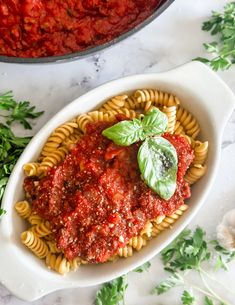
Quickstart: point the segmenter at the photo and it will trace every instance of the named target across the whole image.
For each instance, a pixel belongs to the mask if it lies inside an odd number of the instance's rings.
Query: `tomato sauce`
[[[105,262],[111,256],[117,253],[119,247],[124,247],[131,237],[135,236],[144,226],[146,222],[160,215],[170,215],[181,205],[185,199],[190,197],[190,189],[188,183],[184,181],[184,175],[194,156],[190,146],[183,136],[165,133],[164,137],[172,143],[176,149],[178,157],[177,188],[173,196],[167,201],[163,200],[146,185],[141,178],[137,160],[137,153],[140,143],[136,143],[128,147],[117,146],[113,142],[102,136],[101,131],[111,125],[105,121],[87,125],[87,134],[82,137],[77,145],[60,165],[50,170],[44,178],[29,177],[25,179],[24,186],[27,197],[32,202],[33,210],[43,218],[50,221],[54,232],[58,247],[62,250],[68,259],[78,256],[87,261],[93,263]]]
[[[18,57],[41,57],[61,55],[83,50],[92,47],[103,44],[128,31],[140,23],[153,13],[155,9],[161,5],[165,0],[75,0],[0,0],[0,55],[4,55]]]

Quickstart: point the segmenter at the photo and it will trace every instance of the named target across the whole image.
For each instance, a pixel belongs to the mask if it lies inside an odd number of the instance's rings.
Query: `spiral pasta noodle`
[[[49,154],[55,150],[56,150],[66,137],[70,136],[78,126],[76,122],[72,121],[63,124],[57,128],[55,130],[48,139],[42,150],[41,155],[44,157],[48,156]]]
[[[31,162],[33,163],[27,163],[23,166],[24,174],[27,176],[36,176],[40,173],[38,173],[38,168],[40,164],[41,163],[35,162]]]
[[[48,253],[46,256],[46,260],[45,260],[47,267],[56,271],[62,275],[64,275],[69,272],[70,268],[70,262],[61,254],[57,256],[56,255],[49,252]]]
[[[86,125],[91,122],[96,122],[100,121],[113,122],[111,121],[115,120],[115,116],[112,113],[108,112],[96,111],[92,111],[87,114],[81,115],[77,117],[77,123],[80,129],[85,133],[86,129]]]
[[[139,108],[139,104],[133,96],[130,97],[130,95],[125,101],[123,107],[123,108],[135,110]]]
[[[50,153],[45,157],[42,160],[42,161],[38,167],[38,173],[41,174],[45,174],[48,170],[49,169],[63,161],[65,157],[68,153],[69,152],[67,148],[62,146]]]
[[[29,218],[30,216],[32,211],[28,201],[23,200],[25,201],[20,201],[15,204],[15,209],[20,216],[25,219]]]
[[[147,238],[151,237],[152,228],[153,226],[151,222],[152,221],[148,221],[145,225],[144,227],[140,232],[140,236]]]
[[[50,241],[46,241],[46,243],[50,252],[54,254],[55,253],[59,253],[61,252],[58,248],[56,244],[56,242],[52,241],[48,240]]]
[[[71,270],[74,271],[76,271],[82,263],[81,259],[79,258],[74,258],[73,260],[69,261]]]
[[[32,233],[33,232],[35,236],[39,237],[43,237],[47,235],[51,234],[51,230],[49,221],[41,221],[40,223],[35,226],[34,226],[30,229]]]
[[[137,117],[137,113],[133,110],[125,108],[121,108],[123,109],[114,110],[110,110],[107,112],[110,116],[110,119],[111,117],[114,121],[116,115],[119,114],[124,114],[127,118],[132,119]]]
[[[209,145],[208,141],[204,142],[196,141],[194,144],[194,151],[195,157],[193,161],[194,164],[199,164],[203,165],[205,163],[208,153],[208,147]]]
[[[141,236],[135,236],[133,237],[129,240],[128,245],[137,251],[139,251],[145,246],[147,242],[146,239],[145,239]]]
[[[172,135],[173,133],[175,128],[176,120],[177,107],[175,106],[171,106],[169,107],[163,106],[162,111],[163,112],[167,115],[168,121],[167,132],[171,133]]]
[[[184,128],[179,121],[176,120],[173,133],[175,134],[179,134],[184,135],[185,133]]]
[[[118,253],[119,256],[121,257],[125,257],[125,258],[129,257],[133,255],[133,248],[130,246],[126,246],[122,248],[119,248]]]
[[[39,215],[35,214],[32,213],[28,218],[29,223],[33,226],[40,224],[43,220],[42,219]]]
[[[180,106],[177,112],[177,119],[185,129],[185,133],[195,139],[198,134],[199,134],[200,130],[199,125],[196,119],[185,109],[181,107]]]
[[[72,134],[62,142],[62,148],[63,146],[66,150],[70,151],[72,147],[73,148],[76,143],[78,143],[80,138],[81,138],[82,134],[83,133],[78,132],[80,133],[74,133]]]
[[[40,258],[44,258],[47,256],[48,252],[48,248],[45,242],[43,241],[38,237],[31,231],[26,231],[21,234],[21,240],[23,244],[31,250],[34,254]]]
[[[171,228],[175,221],[179,219],[188,208],[188,205],[184,204],[182,204],[179,208],[179,209],[175,211],[172,215],[168,216],[165,217],[163,221],[159,224],[153,223],[152,236],[156,236],[166,229]]]
[[[53,168],[58,165],[65,159],[67,154],[74,148],[86,131],[87,124],[100,121],[109,122],[115,122],[126,118],[131,120],[135,118],[142,119],[141,114],[151,111],[152,107],[157,107],[166,114],[168,121],[167,132],[173,134],[179,134],[185,137],[193,150],[195,157],[184,177],[185,181],[192,185],[206,173],[206,166],[205,164],[208,154],[209,145],[207,141],[203,142],[196,139],[200,131],[199,125],[197,121],[190,112],[181,107],[179,99],[173,94],[154,89],[139,89],[130,94],[124,94],[115,96],[108,99],[99,109],[77,116],[76,118],[62,124],[52,132],[42,150],[40,158],[37,162],[31,162],[24,165],[23,169],[26,176],[35,176],[44,179]],[[75,271],[81,266],[89,263],[78,256],[71,260],[66,259],[63,252],[58,248],[56,240],[56,233],[48,221],[36,214],[28,201],[20,201],[15,204],[15,209],[22,218],[26,219],[31,226],[29,229],[21,234],[21,241],[27,247],[38,257],[44,259],[48,268],[57,272],[63,275],[67,273],[71,270]],[[158,236],[161,232],[171,228],[180,217],[189,207],[182,202],[181,206],[171,215],[159,215],[152,219],[147,221],[142,229],[128,241],[124,247],[118,249],[116,254],[108,258],[108,261],[114,261],[121,257],[126,258],[132,256],[135,251],[140,251],[154,237]],[[80,170],[82,170],[83,165],[81,161]]]
[[[157,90],[147,89],[141,89],[143,90],[139,90],[135,91],[134,96],[136,100],[138,103],[151,101],[153,102],[157,102],[158,100],[158,92]]]
[[[205,175],[206,171],[206,166],[204,166],[200,164],[195,164],[189,168],[184,178],[185,180],[186,181],[191,185],[198,181],[201,177]]]
[[[143,90],[139,90],[135,91],[134,96],[135,100],[136,98],[137,103],[139,103],[151,101],[154,105],[159,106],[168,106],[166,107],[176,106],[181,103],[180,102],[179,99],[173,95],[168,93],[152,89],[141,89]]]
[[[117,110],[123,107],[124,107],[125,101],[128,97],[127,95],[120,95],[112,98],[103,104],[99,111],[104,112],[112,110]]]

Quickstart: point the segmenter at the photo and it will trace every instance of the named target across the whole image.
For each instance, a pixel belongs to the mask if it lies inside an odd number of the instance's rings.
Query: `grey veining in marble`
[[[12,89],[17,98],[29,100],[39,108],[47,111],[34,125],[33,131],[28,134],[34,134],[59,110],[74,99],[91,89],[109,80],[137,73],[159,72],[170,69],[189,61],[193,58],[205,55],[202,43],[211,41],[210,34],[201,31],[201,23],[210,16],[211,10],[220,10],[228,0],[176,0],[172,6],[157,19],[140,32],[117,45],[105,51],[85,59],[64,64],[34,65],[13,65],[0,63],[0,93]],[[160,267],[158,257],[152,261],[154,271],[144,274],[130,274],[126,305],[138,305],[169,304],[168,295],[159,298],[151,296],[149,292],[153,285],[163,277],[163,271]],[[54,293],[32,303],[36,305],[92,305],[97,287],[80,289],[71,289]],[[235,128],[235,114],[234,112],[225,129],[223,140],[223,154],[232,158],[232,146],[235,153]],[[0,305],[23,305],[30,304],[17,299],[8,292],[4,287],[0,285]],[[235,93],[235,67],[225,72],[219,72],[220,76]],[[218,220],[214,220],[209,224],[198,217],[193,221],[192,226],[198,224],[202,225],[212,233]],[[233,264],[233,270],[227,275],[219,275],[230,285],[234,284],[235,269]],[[171,305],[179,304],[171,294]],[[233,204],[225,200],[225,208]],[[174,290],[177,295],[180,291]]]

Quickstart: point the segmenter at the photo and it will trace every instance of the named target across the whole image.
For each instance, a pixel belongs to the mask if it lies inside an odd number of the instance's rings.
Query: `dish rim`
[[[174,226],[171,232],[166,232],[162,233],[163,237],[159,238],[164,240],[159,246],[152,250],[146,255],[142,259],[138,257],[138,252],[134,256],[133,262],[129,260],[122,269],[117,272],[113,271],[112,277],[104,275],[98,282],[97,280],[89,283],[79,284],[72,285],[64,280],[63,279],[53,282],[48,281],[47,276],[41,278],[46,286],[44,291],[40,291],[35,288],[30,295],[26,295],[25,291],[13,283],[5,283],[0,273],[0,281],[11,291],[16,295],[24,300],[31,301],[51,292],[57,290],[66,288],[91,286],[96,285],[114,278],[132,270],[146,261],[150,259],[158,253],[174,239],[184,228],[191,220],[199,210],[208,194],[215,177],[216,172],[219,164],[220,146],[223,128],[235,104],[235,97],[231,91],[216,74],[200,63],[193,62],[167,72],[151,74],[143,74],[130,76],[109,82],[94,89],[82,96],[76,99],[65,107],[49,120],[45,126],[40,130],[27,147],[17,163],[9,181],[3,200],[3,207],[10,206],[9,200],[12,196],[11,185],[17,184],[15,181],[19,180],[22,175],[21,168],[21,164],[29,151],[42,136],[45,142],[50,130],[50,132],[59,125],[57,121],[67,111],[71,108],[72,110],[78,104],[80,100],[88,99],[93,94],[99,91],[101,92],[110,87],[111,96],[114,94],[112,88],[115,83],[121,84],[132,80],[134,82],[138,79],[143,82],[145,78],[170,79],[180,74],[186,78],[188,76],[187,72],[192,74],[205,75],[213,80],[227,95],[229,100],[228,107],[222,115],[220,113],[220,121],[219,123],[222,128],[219,131],[216,144],[214,148],[214,153],[215,167],[211,169],[209,178],[206,180],[207,188],[203,190],[201,197],[195,206],[190,209],[185,218],[184,216]],[[9,217],[6,215],[0,222],[0,230],[4,234],[0,234],[0,242],[6,242],[7,231],[7,218],[11,217],[12,210]],[[3,252],[9,254],[9,261],[12,257],[5,243],[6,249],[3,249]],[[4,263],[1,259],[2,255],[0,251],[0,268],[5,268]],[[63,121],[70,119],[66,113],[64,120]],[[35,286],[39,282],[38,277]],[[15,271],[11,271],[12,276]],[[37,146],[38,150],[41,149]],[[98,106],[99,102],[96,103]],[[46,283],[50,286],[49,288]]]

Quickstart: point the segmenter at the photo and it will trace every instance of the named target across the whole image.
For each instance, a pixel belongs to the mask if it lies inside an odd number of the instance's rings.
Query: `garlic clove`
[[[217,226],[217,236],[218,240],[221,245],[222,246],[227,249],[230,250],[234,251],[235,249],[235,209],[233,209],[226,213],[223,218],[221,223]]]

